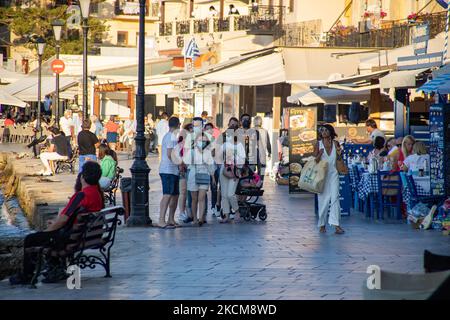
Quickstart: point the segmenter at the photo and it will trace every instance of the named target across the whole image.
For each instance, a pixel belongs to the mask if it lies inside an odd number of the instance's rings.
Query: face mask
[[[197,145],[198,148],[203,150],[206,146],[206,142],[204,141],[199,141],[198,140]]]
[[[250,120],[245,119],[244,121],[243,119],[242,126],[245,128],[250,128]]]
[[[193,127],[193,132],[197,134],[201,132],[202,130],[202,128],[200,127]]]

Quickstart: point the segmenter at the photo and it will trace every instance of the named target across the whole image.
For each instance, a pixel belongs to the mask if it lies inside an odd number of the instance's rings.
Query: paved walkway
[[[106,280],[102,269],[82,270],[82,288],[78,290],[68,290],[64,282],[56,284],[40,284],[36,290],[21,286],[11,287],[7,281],[0,282],[0,299],[200,299],[362,299],[361,287],[367,276],[366,272],[367,266],[375,264],[386,270],[401,272],[422,272],[422,250],[427,249],[444,254],[450,252],[450,239],[438,232],[413,230],[409,225],[368,221],[359,214],[342,218],[342,224],[347,233],[343,235],[335,235],[331,230],[326,234],[318,234],[312,196],[289,197],[287,188],[278,186],[268,179],[265,188],[264,201],[267,205],[268,217],[266,222],[246,222],[222,225],[209,215],[207,224],[201,227],[186,227],[169,230],[150,228],[133,228],[119,227],[116,243],[112,251],[112,278]],[[150,179],[150,210],[152,220],[157,221],[161,188],[157,172],[157,158],[151,158],[147,161],[152,169]],[[120,165],[126,168],[125,175],[129,175],[130,160],[121,160]]]

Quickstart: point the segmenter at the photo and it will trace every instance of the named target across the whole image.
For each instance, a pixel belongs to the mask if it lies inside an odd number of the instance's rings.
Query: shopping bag
[[[307,162],[304,167],[301,173],[300,179],[298,185],[300,189],[308,191],[314,193],[318,194],[322,193],[325,185],[328,167],[328,162],[322,159],[318,164],[314,159]]]

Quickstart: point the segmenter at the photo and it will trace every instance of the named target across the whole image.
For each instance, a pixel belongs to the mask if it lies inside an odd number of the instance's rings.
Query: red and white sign
[[[65,65],[63,61],[58,59],[54,59],[51,64],[51,68],[54,73],[59,74],[65,71]]]

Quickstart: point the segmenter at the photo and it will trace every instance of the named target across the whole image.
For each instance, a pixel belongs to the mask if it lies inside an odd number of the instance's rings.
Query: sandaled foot
[[[343,234],[346,232],[340,227],[336,227],[335,230],[335,234]]]
[[[320,228],[319,232],[322,233],[326,233],[326,229],[325,226],[324,226],[320,227]]]

